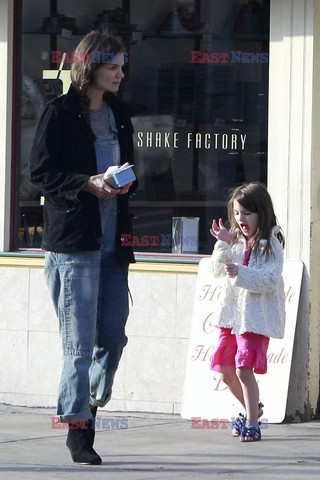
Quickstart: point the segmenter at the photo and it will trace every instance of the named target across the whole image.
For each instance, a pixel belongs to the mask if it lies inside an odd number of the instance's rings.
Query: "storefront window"
[[[135,163],[140,185],[131,203],[131,209],[134,214],[134,237],[125,240],[132,242],[136,252],[179,254],[211,254],[213,241],[208,231],[213,218],[226,217],[225,203],[229,189],[244,181],[255,180],[266,182],[267,175],[268,103],[269,1],[263,0],[165,0],[149,2],[142,0],[71,0],[67,2],[48,0],[24,0],[18,3],[21,7],[21,70],[19,78],[19,90],[20,105],[17,113],[16,132],[18,176],[14,249],[39,248],[41,244],[42,224],[42,209],[40,195],[27,181],[27,163],[32,141],[39,116],[45,103],[68,88],[68,71],[71,65],[65,62],[61,73],[58,63],[52,63],[52,51],[66,52],[70,56],[81,37],[93,27],[111,29],[128,47],[128,61],[125,67],[126,80],[119,95],[135,110],[134,126]]]

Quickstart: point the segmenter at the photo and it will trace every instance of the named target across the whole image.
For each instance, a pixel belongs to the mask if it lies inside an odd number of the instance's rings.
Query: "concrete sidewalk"
[[[89,479],[127,480],[226,479],[300,479],[305,478],[309,480],[320,478],[320,422],[297,424],[269,425],[267,429],[262,430],[263,441],[250,444],[244,444],[231,437],[230,424],[227,429],[208,430],[199,430],[191,429],[191,421],[183,420],[180,416],[163,414],[98,412],[101,426],[107,427],[96,429],[95,448],[104,461],[101,466],[82,466],[73,463],[68,450],[65,445],[67,430],[53,429],[51,417],[55,417],[55,409],[38,409],[0,405],[0,479],[10,480]],[[108,430],[108,419],[114,426],[121,425],[128,428]]]

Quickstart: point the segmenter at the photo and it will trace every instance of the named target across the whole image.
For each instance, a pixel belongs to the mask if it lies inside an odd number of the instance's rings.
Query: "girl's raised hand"
[[[219,218],[219,225],[214,218],[210,231],[211,235],[214,237],[218,240],[224,241],[229,244],[235,236],[240,230],[239,229],[233,230],[235,231],[230,232],[226,229],[221,218]]]

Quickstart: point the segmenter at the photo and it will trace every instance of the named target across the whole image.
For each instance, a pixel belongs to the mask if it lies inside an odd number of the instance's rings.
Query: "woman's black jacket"
[[[39,122],[33,143],[29,164],[30,180],[45,196],[44,213],[43,249],[58,252],[72,252],[90,250],[97,250],[101,249],[102,239],[98,197],[82,190],[90,176],[97,174],[96,160],[94,143],[95,137],[85,117],[75,88],[71,86],[67,94],[56,98],[45,109]],[[118,135],[121,157],[121,164],[128,162],[133,163],[133,127],[131,122],[132,110],[112,93],[105,93],[105,99],[114,113]],[[135,261],[132,246],[121,246],[121,234],[132,233],[132,217],[128,209],[128,201],[129,197],[137,187],[137,180],[131,186],[128,194],[118,195],[118,207],[116,245],[116,252],[120,262],[125,263]]]

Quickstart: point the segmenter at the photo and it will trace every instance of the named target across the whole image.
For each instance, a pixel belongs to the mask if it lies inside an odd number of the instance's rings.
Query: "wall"
[[[313,137],[312,152],[311,183],[311,199],[312,206],[310,232],[311,238],[311,258],[310,271],[312,283],[310,311],[312,320],[310,331],[310,403],[313,408],[318,402],[318,415],[320,412],[320,398],[319,394],[320,380],[320,299],[319,291],[320,265],[320,170],[320,138],[319,134],[320,128],[320,94],[318,86],[320,79],[320,60],[318,52],[320,51],[320,0],[316,0],[315,5],[315,29],[314,50],[317,54],[314,59],[314,66],[313,75],[315,88],[313,95],[313,119],[312,133]]]
[[[319,60],[314,55],[314,25],[315,5],[313,0],[281,0],[272,2],[271,15],[270,50],[269,136],[269,154],[268,185],[274,201],[277,214],[287,239],[286,258],[303,260],[305,267],[298,319],[287,410],[292,417],[307,418],[316,410],[319,393],[319,362],[320,358],[319,313],[319,303],[318,296],[320,274],[319,255],[319,239],[315,234],[319,228],[319,202],[317,196],[320,184],[319,171],[319,151],[315,147],[319,135],[316,127],[319,119],[316,115],[319,101],[314,86],[319,82],[319,72],[313,69]],[[320,36],[317,29],[315,37],[317,44]]]
[[[183,385],[196,275],[192,274],[130,272],[129,283],[134,303],[128,320],[127,331],[129,341],[124,351],[116,378],[112,400],[108,405],[109,410],[128,410],[179,413]],[[57,386],[59,381],[61,352],[57,321],[45,283],[42,268],[1,268],[0,283],[1,298],[0,307],[1,326],[0,331],[0,402],[16,405],[39,406],[55,406]]]

